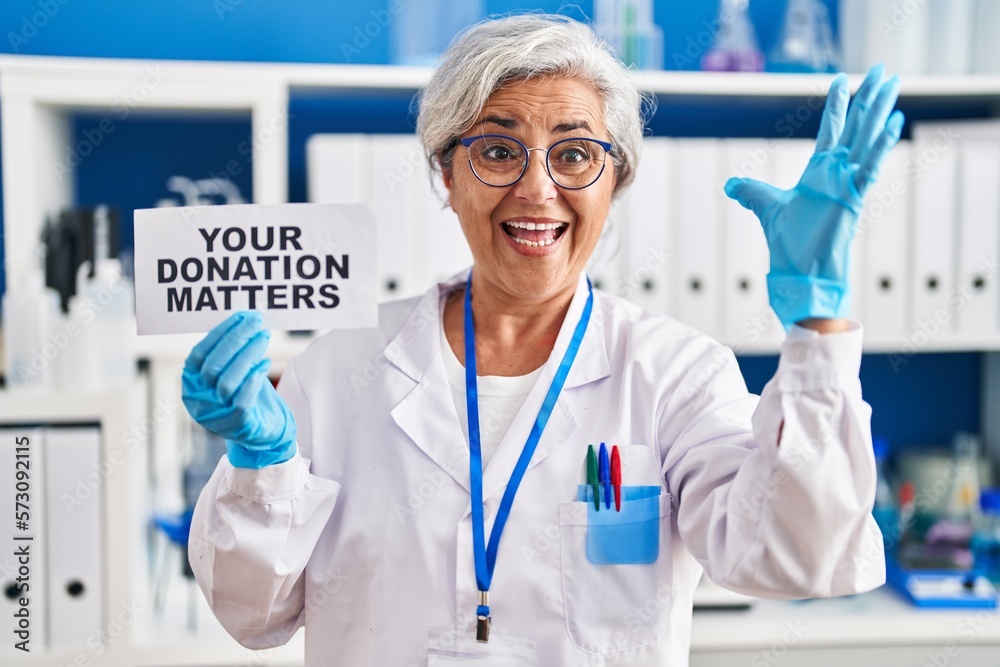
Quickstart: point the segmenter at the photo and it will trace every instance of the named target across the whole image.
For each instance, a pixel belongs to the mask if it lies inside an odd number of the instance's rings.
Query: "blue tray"
[[[998,605],[998,591],[989,580],[982,576],[960,571],[930,570],[913,570],[902,567],[894,558],[887,556],[886,561],[887,583],[900,593],[916,606],[928,608],[973,608],[996,609]],[[973,586],[965,585],[972,575]]]

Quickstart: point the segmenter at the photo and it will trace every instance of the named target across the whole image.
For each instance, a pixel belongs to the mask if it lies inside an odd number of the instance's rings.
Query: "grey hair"
[[[470,128],[492,94],[508,84],[543,76],[562,76],[578,79],[592,86],[603,100],[604,120],[614,147],[612,157],[617,175],[616,196],[632,182],[641,151],[645,107],[650,113],[655,107],[655,97],[641,93],[623,65],[589,26],[564,16],[531,13],[486,20],[471,27],[447,49],[430,81],[418,96],[419,111],[416,128],[432,170],[450,171],[459,136]]]

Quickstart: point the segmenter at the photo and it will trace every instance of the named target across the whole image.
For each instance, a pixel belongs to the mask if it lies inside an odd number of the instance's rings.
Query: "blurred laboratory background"
[[[721,183],[734,174],[792,187],[809,158],[832,72],[847,71],[855,88],[868,66],[880,62],[900,76],[904,134],[867,199],[854,249],[852,316],[867,329],[860,379],[872,416],[879,476],[874,513],[885,537],[888,584],[873,593],[834,600],[779,602],[737,597],[703,582],[696,599],[691,665],[999,665],[1000,652],[996,585],[1000,585],[1000,44],[1000,0],[481,0],[254,0],[6,0],[0,4],[0,248],[2,385],[0,395],[0,447],[26,434],[33,444],[33,521],[44,555],[34,563],[33,651],[27,654],[2,641],[2,665],[301,665],[302,636],[282,648],[255,653],[239,646],[217,625],[191,576],[186,549],[192,506],[226,447],[190,421],[180,401],[180,366],[198,336],[135,336],[132,272],[133,210],[158,206],[300,202],[371,202],[379,222],[379,294],[385,300],[418,294],[471,261],[453,213],[445,208],[414,134],[416,92],[428,79],[436,57],[463,28],[489,15],[523,11],[559,12],[592,24],[656,100],[635,185],[615,205],[588,272],[598,287],[693,325],[735,349],[749,388],[758,393],[775,371],[783,331],[766,304],[767,250],[754,217],[725,198]],[[17,605],[16,568],[7,548],[14,528],[0,525],[0,615],[7,619]],[[273,381],[316,333],[293,331],[272,337]],[[0,454],[0,498],[5,509],[15,505],[14,458]]]

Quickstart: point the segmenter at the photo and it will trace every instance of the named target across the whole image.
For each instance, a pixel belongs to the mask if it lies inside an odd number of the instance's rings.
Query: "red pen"
[[[611,483],[614,490],[614,494],[616,511],[620,511],[621,503],[621,488],[622,484],[621,467],[619,449],[617,445],[614,445],[612,451],[610,469]]]

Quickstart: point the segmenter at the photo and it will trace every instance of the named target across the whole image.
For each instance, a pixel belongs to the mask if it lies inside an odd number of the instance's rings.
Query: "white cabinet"
[[[91,509],[99,507],[102,586],[98,592],[99,604],[83,635],[67,636],[65,622],[57,634],[45,625],[56,618],[51,610],[40,619],[41,608],[32,603],[33,621],[30,653],[11,650],[8,619],[4,619],[5,643],[0,649],[0,663],[7,667],[84,665],[98,667],[115,667],[248,664],[285,665],[302,664],[302,633],[290,645],[270,651],[252,652],[237,645],[216,622],[198,590],[195,598],[200,631],[192,635],[185,626],[186,602],[166,605],[167,615],[156,613],[149,596],[151,481],[156,469],[150,466],[148,436],[168,431],[184,415],[178,391],[171,402],[152,402],[147,376],[142,376],[126,389],[101,393],[37,393],[0,391],[0,429],[5,435],[19,433],[35,435],[48,429],[62,434],[62,439],[100,430],[96,461],[79,470],[60,469],[59,477],[70,482],[69,501],[61,494],[56,501]],[[35,553],[47,565],[62,563],[72,568],[80,562],[81,553],[62,547],[57,555],[46,559],[47,549],[59,547],[52,534],[47,538],[35,535]],[[32,463],[37,480],[43,463],[36,458]],[[51,648],[53,637],[63,638],[64,648]],[[1,455],[11,457],[5,439]],[[42,480],[33,483],[33,490],[40,493]],[[57,522],[49,521],[47,528],[50,534]],[[174,560],[172,569],[179,572],[179,561]],[[49,468],[58,462],[46,459]],[[42,567],[31,574],[41,575]]]

